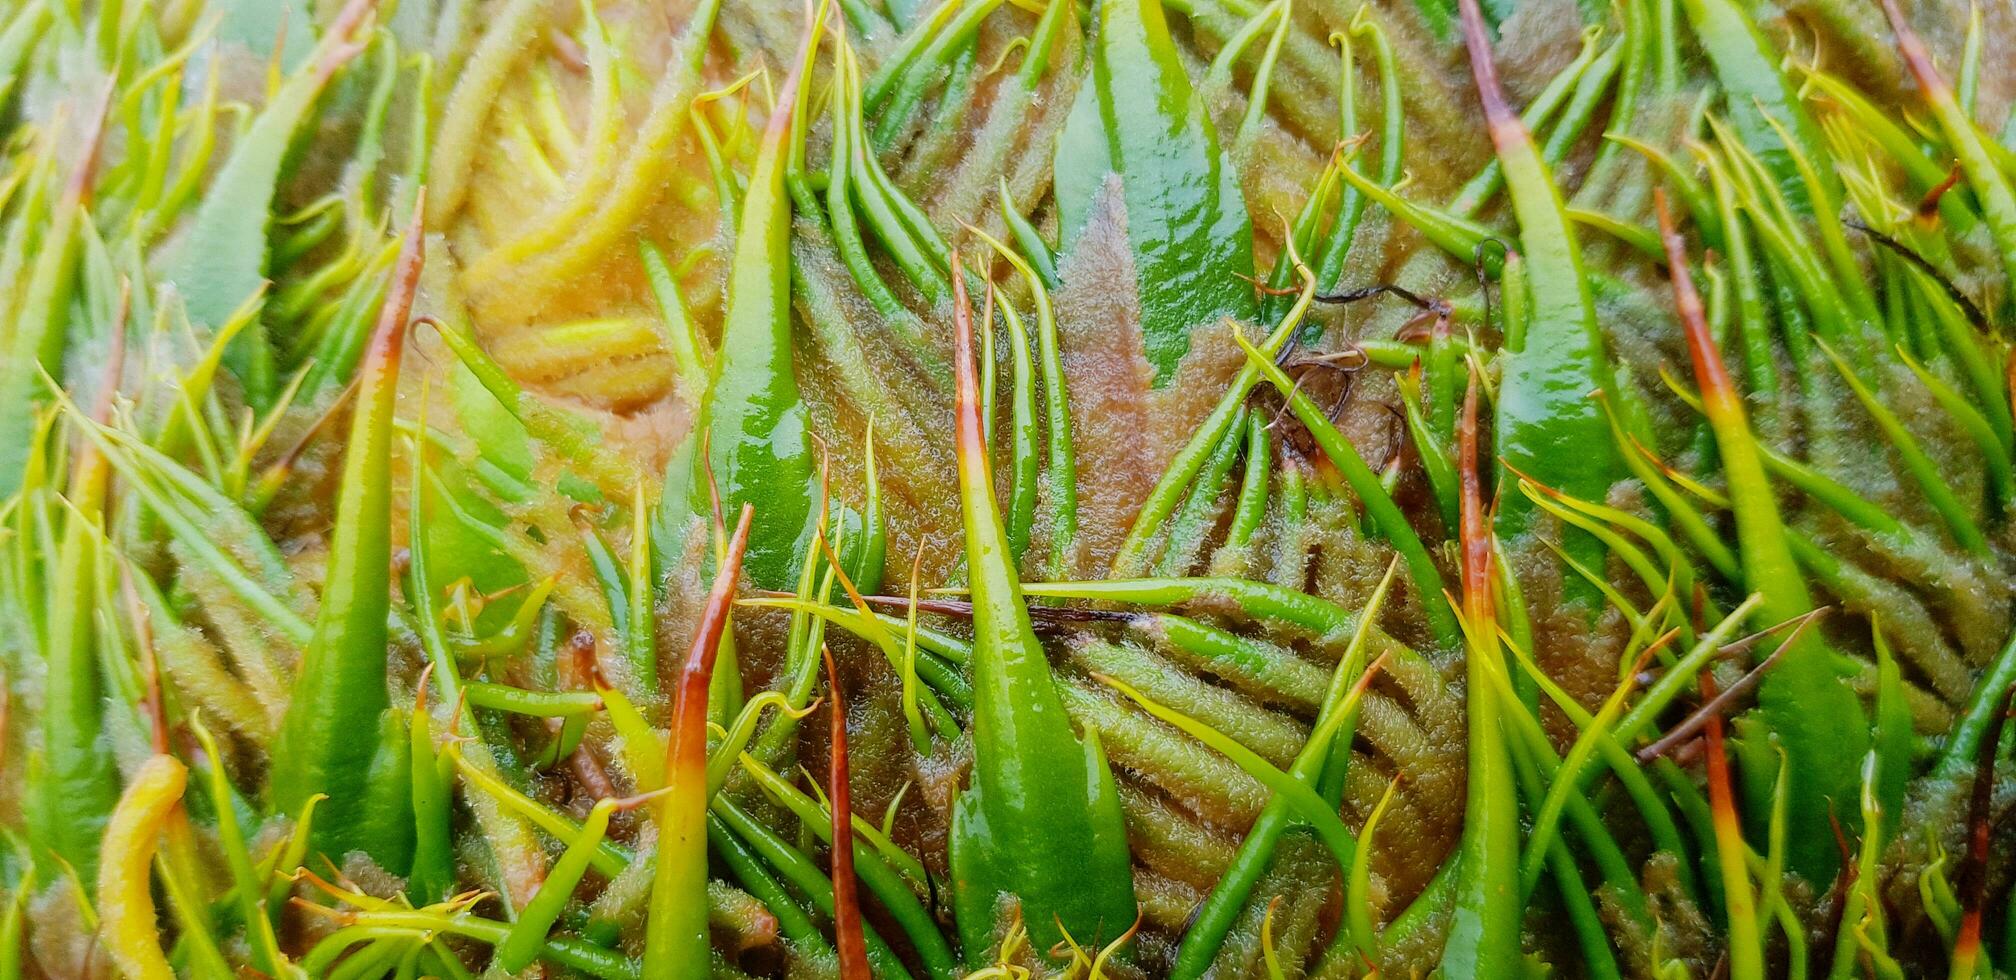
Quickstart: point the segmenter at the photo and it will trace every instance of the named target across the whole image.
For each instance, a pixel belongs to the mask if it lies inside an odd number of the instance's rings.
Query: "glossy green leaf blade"
[[[1494,452],[1510,466],[1586,500],[1604,500],[1617,469],[1594,391],[1610,386],[1609,369],[1575,230],[1567,216],[1558,187],[1530,132],[1505,100],[1482,19],[1466,5],[1464,27],[1477,88],[1520,231],[1520,250],[1526,269],[1526,326],[1507,340],[1495,413]],[[1505,496],[1497,518],[1497,533],[1509,541],[1526,534],[1532,522],[1532,507],[1513,495]],[[1601,545],[1585,533],[1564,533],[1570,554],[1593,565],[1600,563]],[[1518,278],[1506,278],[1508,291],[1520,289]]]
[[[1081,89],[1058,145],[1055,161],[1056,200],[1062,237],[1059,272],[1067,287],[1075,276],[1092,274],[1073,262],[1091,222],[1112,220],[1117,204],[1132,253],[1144,350],[1158,388],[1168,383],[1190,346],[1191,331],[1229,315],[1250,321],[1258,312],[1250,286],[1239,277],[1253,273],[1252,228],[1236,175],[1219,142],[1204,101],[1192,90],[1170,33],[1161,0],[1102,0],[1097,10],[1097,40],[1091,55],[1091,84]]]
[[[971,590],[975,643],[972,663],[975,701],[970,733],[975,752],[971,785],[953,805],[950,850],[955,915],[969,967],[984,964],[1005,923],[1000,920],[1003,899],[1017,897],[1030,933],[1044,949],[1069,934],[1082,937],[1117,936],[1135,920],[1131,862],[1117,788],[1094,732],[1081,741],[1074,733],[1025,603],[997,503],[981,429],[971,313],[957,256],[953,262],[959,489]]]
[[[702,405],[693,438],[699,438],[726,513],[746,503],[760,504],[763,516],[751,536],[745,569],[759,588],[787,588],[813,522],[818,480],[812,453],[810,420],[794,374],[791,301],[790,202],[785,190],[785,162],[792,112],[783,108],[771,118],[745,196],[728,283],[728,304],[715,377]],[[711,513],[713,487],[691,462],[696,446],[675,452],[663,507],[688,507],[687,514]],[[779,101],[780,108],[791,106],[802,75],[794,72]],[[661,514],[661,531],[676,540],[687,530],[684,521],[666,522]]]

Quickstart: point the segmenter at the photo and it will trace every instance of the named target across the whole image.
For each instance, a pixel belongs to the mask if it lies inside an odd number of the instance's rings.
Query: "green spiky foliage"
[[[2005,8],[1858,0],[1386,0],[1338,5],[1256,0],[0,0],[0,977],[1038,977],[2005,977],[2016,964],[2016,638],[2016,354],[2016,77],[1998,64],[2016,34]]]

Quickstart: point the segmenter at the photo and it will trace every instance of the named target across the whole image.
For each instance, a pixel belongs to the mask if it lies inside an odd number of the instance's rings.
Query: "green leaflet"
[[[103,738],[106,692],[93,642],[101,642],[93,615],[99,602],[98,574],[109,553],[102,537],[107,477],[105,462],[93,454],[79,461],[50,588],[47,643],[44,651],[43,770],[35,779],[35,805],[30,814],[31,839],[52,849],[87,877],[96,875],[99,842],[119,796],[120,781],[110,745]]]
[[[363,848],[397,871],[410,856],[412,819],[387,812],[374,788],[396,784],[402,800],[410,780],[403,766],[387,769],[389,756],[362,733],[378,729],[390,706],[386,683],[391,577],[391,454],[399,372],[410,309],[422,259],[423,240],[417,217],[403,243],[393,290],[382,309],[358,382],[357,407],[351,426],[330,545],[327,581],[313,632],[304,651],[287,711],[272,750],[270,804],[278,812],[294,812],[314,794],[327,793],[327,818],[317,824],[314,845],[324,854],[335,856]],[[380,738],[388,746],[405,747],[404,729]],[[396,826],[405,830],[403,842],[388,830]]]
[[[178,286],[191,322],[214,328],[223,325],[237,308],[267,285],[268,228],[275,192],[290,146],[335,70],[359,50],[349,36],[370,8],[354,4],[316,47],[313,60],[292,75],[257,116],[209,187],[166,278]],[[274,353],[262,327],[256,323],[227,347],[226,362],[245,387],[249,402],[263,407],[274,394]]]
[[[105,109],[102,103],[86,137],[89,149],[65,182],[50,213],[48,230],[38,244],[19,303],[0,330],[0,406],[7,406],[0,413],[0,495],[11,495],[21,489],[32,451],[34,405],[39,404],[42,387],[40,372],[62,377],[64,352],[70,340],[66,312],[84,277],[78,267],[90,215],[87,205],[96,170],[96,157],[104,128]]]
[[[1465,812],[1466,827],[1455,860],[1458,871],[1452,903],[1452,914],[1439,968],[1444,978],[1482,978],[1498,976],[1517,955],[1519,940],[1517,867],[1522,836],[1511,760],[1504,743],[1505,732],[1497,727],[1502,708],[1496,693],[1481,689],[1484,671],[1502,669],[1502,665],[1483,666],[1487,658],[1502,657],[1495,639],[1480,635],[1491,626],[1484,623],[1465,654],[1470,662],[1471,693],[1466,699],[1468,724],[1474,733],[1469,738],[1469,778]]]
[[[694,0],[638,20],[621,0],[0,0],[0,464],[0,700],[16,802],[0,832],[0,979],[145,962],[148,975],[641,977],[1099,975],[1139,909],[1146,933],[1129,975],[1677,976],[1721,958],[1733,979],[1940,972],[1970,978],[2016,959],[2007,849],[1960,817],[2000,741],[2016,660],[2006,600],[2015,507],[2006,318],[2016,241],[2016,137],[1993,143],[1976,115],[2001,114],[1983,26],[1911,40],[1901,1],[1577,0],[1586,20],[1623,21],[1509,122],[1486,40],[1520,0],[1462,0],[1485,116],[1452,39],[1457,0],[1338,7],[1281,0],[821,0],[788,89],[795,7]],[[510,341],[609,337],[655,297],[678,399],[623,418],[584,412]],[[1119,340],[1136,388],[1210,412],[1149,490],[1100,378],[1061,367],[1088,326]],[[436,200],[436,260],[426,292],[435,330],[393,383],[395,215],[413,211],[436,145],[481,187]],[[959,446],[945,447],[955,290],[997,290],[1006,334],[960,352]],[[749,587],[718,530],[725,501],[772,539],[790,594]],[[1388,615],[1344,610],[1387,543],[1404,544],[1409,596]],[[129,847],[103,841],[120,785],[167,775]],[[671,687],[667,645],[711,576],[712,628]],[[1453,203],[1444,172],[1488,115],[1494,162]],[[1658,184],[1691,214],[1693,257],[1649,228]],[[177,267],[219,274],[211,322],[191,322]],[[1395,861],[1433,880],[1404,911],[1369,875]],[[1505,415],[1507,437],[1483,456],[1465,377]],[[109,134],[102,169],[79,140],[100,87]],[[150,720],[189,771],[140,767]],[[359,890],[336,874],[357,847],[387,872]],[[921,541],[904,600],[876,581]],[[1882,69],[1887,6],[1910,76]],[[431,65],[464,81],[447,107],[426,92]],[[984,240],[1008,262],[946,278]],[[1206,327],[1233,330],[1255,356],[1234,365]],[[1256,303],[1235,279],[1256,258],[1272,265]],[[1344,305],[1400,287],[1417,310]],[[1387,790],[1355,847],[1337,810],[1363,816]]]
[[[0,108],[7,107],[19,84],[27,60],[48,24],[49,18],[49,4],[40,0],[32,0],[15,9],[4,30],[0,30]]]
[[[101,839],[119,801],[122,781],[115,759],[117,740],[104,737],[121,712],[107,709],[130,697],[116,672],[106,671],[103,651],[123,645],[105,618],[117,552],[107,536],[111,473],[104,454],[87,447],[75,456],[70,479],[60,498],[38,478],[23,490],[45,499],[47,518],[62,517],[61,536],[53,541],[36,533],[49,577],[23,598],[43,602],[40,659],[12,662],[42,680],[41,746],[30,758],[25,818],[31,842],[53,851],[87,877],[97,872]],[[29,440],[30,455],[42,453],[60,430],[50,428]],[[111,388],[100,390],[95,415],[110,416]],[[117,385],[120,356],[116,354],[106,369],[105,385]],[[127,310],[123,304],[109,332],[125,333]],[[39,365],[31,356],[24,367],[33,370]],[[75,411],[75,404],[63,398],[64,409]]]
[[[1071,278],[1072,256],[1112,177],[1118,177],[1121,207],[1132,252],[1145,352],[1157,388],[1167,384],[1189,348],[1191,331],[1228,315],[1251,321],[1258,313],[1249,285],[1238,277],[1253,274],[1251,223],[1235,173],[1221,149],[1205,104],[1195,96],[1178,58],[1160,0],[1100,0],[1090,84],[1082,88],[1058,145],[1055,161],[1055,188],[1061,233],[1060,276]]]
[[[1733,0],[1680,0],[1697,38],[1713,65],[1716,77],[1725,92],[1724,102],[1728,116],[1744,145],[1755,150],[1790,202],[1800,211],[1811,213],[1813,206],[1786,142],[1769,121],[1774,119],[1787,125],[1799,151],[1820,162],[1830,159],[1818,130],[1787,75],[1778,69],[1780,56],[1745,9]],[[1821,166],[1831,197],[1838,197],[1838,181],[1831,167]]]
[[[1865,793],[1871,793],[1879,805],[1879,813],[1901,816],[1912,771],[1911,756],[1916,741],[1899,667],[1883,637],[1879,622],[1872,620],[1871,637],[1878,664],[1877,684],[1873,710],[1872,754],[1876,765],[1873,781],[1865,774]],[[1896,824],[1881,825],[1865,818],[1863,832],[1887,842],[1899,829]]]

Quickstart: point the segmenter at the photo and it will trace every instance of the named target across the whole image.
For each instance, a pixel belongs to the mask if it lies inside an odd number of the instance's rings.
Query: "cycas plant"
[[[0,976],[1108,977],[1995,976],[2016,961],[2009,719],[2015,708],[2011,277],[2016,275],[2016,82],[1990,56],[2011,29],[2003,12],[1944,5],[1627,0],[1608,5],[1428,0],[1343,7],[1245,0],[823,0],[819,2],[10,0],[0,12],[0,530]]]

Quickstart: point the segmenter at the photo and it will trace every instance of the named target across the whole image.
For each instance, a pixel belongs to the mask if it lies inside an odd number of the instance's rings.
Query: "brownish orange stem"
[[[426,191],[424,184],[418,189],[412,218],[405,232],[389,290],[373,332],[365,359],[366,369],[360,372],[360,377],[371,374],[375,370],[394,372],[403,352],[409,318],[417,291],[425,257],[425,242],[423,225]]]
[[[1477,87],[1484,116],[1495,146],[1501,149],[1518,146],[1531,139],[1518,115],[1505,98],[1490,44],[1489,31],[1477,0],[1461,0],[1460,8],[1464,36],[1473,76]]]
[[[851,801],[845,705],[840,681],[830,651],[821,646],[832,700],[829,728],[830,752],[828,794],[831,811],[831,875],[834,893],[835,944],[841,980],[872,980],[866,949],[852,850]]]
[[[145,688],[144,697],[151,723],[152,744],[155,754],[162,755],[170,751],[164,700],[149,614],[142,605],[128,567],[122,563],[120,567],[120,581],[122,597],[135,633],[136,644],[141,652]]]
[[[1730,772],[1724,746],[1724,722],[1719,712],[1706,716],[1704,723],[1705,759],[1711,808],[1715,822],[1729,830],[1733,836],[1740,840],[1740,821],[1733,792]],[[1712,676],[1705,671],[1699,675],[1698,682],[1704,698],[1712,703],[1720,693]]]
[[[1477,629],[1496,620],[1491,581],[1493,556],[1479,469],[1478,379],[1473,366],[1469,372],[1459,425],[1460,528],[1465,615]]]
[[[971,306],[964,280],[963,262],[958,250],[954,249],[949,257],[954,298],[955,421],[958,468],[966,472],[973,486],[992,486],[985,443],[977,370],[974,360],[974,331]]]
[[[1686,243],[1674,223],[1663,188],[1654,188],[1654,200],[1661,240],[1667,254],[1669,273],[1681,322],[1686,335],[1697,384],[1706,411],[1713,414],[1725,411],[1732,405],[1740,405],[1737,394],[1709,327],[1704,306],[1688,265]]]
[[[1919,219],[1927,221],[1936,220],[1941,199],[1958,184],[1962,176],[1962,169],[1956,162],[1950,169],[1946,178],[1929,190],[1922,198],[1917,208],[1917,215]]]
[[[68,200],[84,205],[89,205],[91,188],[96,174],[111,104],[117,88],[116,79],[108,79],[93,112],[91,125],[82,144],[83,152],[66,182],[64,194]]]
[[[1954,976],[1972,976],[1980,953],[1983,914],[1988,888],[1988,868],[1993,830],[1992,811],[1995,762],[2005,724],[2016,710],[2016,684],[2004,692],[2003,711],[1997,712],[1977,751],[1976,775],[1970,799],[1966,858],[1960,869],[1956,890],[1963,905],[1962,917],[1954,943]]]
[[[1882,6],[1896,37],[1899,50],[1920,87],[1929,98],[1933,93],[1948,90],[1948,84],[1936,67],[1931,54],[1922,39],[1912,27],[1895,0],[1882,0]]]
[[[753,515],[753,505],[745,503],[701,614],[700,625],[676,682],[665,769],[668,786],[683,775],[702,779],[706,768],[707,736],[707,699],[716,656],[731,613]],[[700,785],[690,782],[681,785]]]

